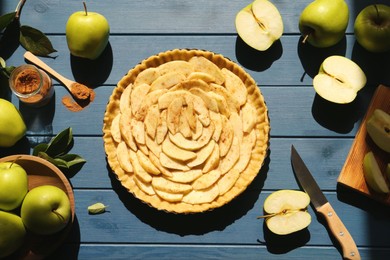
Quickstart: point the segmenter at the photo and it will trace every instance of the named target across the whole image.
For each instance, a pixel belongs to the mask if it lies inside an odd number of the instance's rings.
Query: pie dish
[[[270,127],[267,107],[259,88],[253,78],[237,64],[221,55],[209,51],[189,49],[175,49],[152,56],[144,60],[129,71],[118,83],[114,89],[106,108],[103,125],[103,141],[108,163],[116,177],[127,190],[140,200],[157,209],[175,213],[198,213],[223,206],[242,193],[258,174],[268,153]]]

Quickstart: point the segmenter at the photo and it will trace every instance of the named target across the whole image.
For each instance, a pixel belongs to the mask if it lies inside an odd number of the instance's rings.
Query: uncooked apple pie
[[[199,50],[182,50],[176,49],[150,57],[133,68],[121,79],[111,95],[104,117],[103,134],[104,144],[109,164],[117,178],[126,189],[147,204],[158,209],[178,213],[190,213],[201,212],[222,206],[243,192],[257,175],[267,155],[270,129],[267,108],[262,95],[254,80],[239,66],[221,55]]]

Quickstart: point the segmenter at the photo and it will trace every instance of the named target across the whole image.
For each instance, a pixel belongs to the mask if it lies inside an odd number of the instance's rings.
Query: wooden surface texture
[[[57,52],[50,58],[41,58],[51,67],[66,77],[93,87],[97,97],[88,107],[77,113],[71,112],[62,105],[61,100],[69,92],[54,79],[55,96],[47,106],[35,110],[20,103],[14,95],[9,98],[20,109],[28,127],[27,135],[14,148],[0,148],[0,157],[15,154],[29,154],[37,143],[46,142],[65,128],[72,127],[74,136],[72,152],[82,155],[87,161],[79,172],[67,175],[74,190],[76,213],[74,224],[70,234],[64,243],[53,255],[53,259],[287,259],[341,259],[340,247],[328,232],[325,221],[309,207],[313,222],[304,231],[285,237],[274,236],[265,228],[264,221],[255,218],[263,213],[263,202],[269,194],[279,189],[299,189],[290,165],[290,146],[294,145],[306,163],[320,187],[357,244],[362,259],[390,259],[390,208],[337,183],[338,178],[377,86],[381,84],[390,86],[390,54],[371,54],[356,43],[353,32],[353,22],[358,12],[372,2],[361,0],[347,0],[350,11],[350,20],[345,39],[335,46],[323,50],[302,44],[298,28],[299,14],[311,0],[272,0],[282,15],[285,28],[283,36],[267,52],[257,52],[245,45],[237,35],[234,24],[235,14],[251,2],[242,0],[231,1],[217,0],[165,0],[159,1],[145,0],[87,1],[88,9],[103,14],[109,21],[111,28],[109,44],[102,56],[94,62],[85,61],[71,56],[66,44],[65,25],[70,14],[83,8],[80,0],[27,0],[22,12],[21,23],[40,29],[48,36]],[[170,214],[153,209],[136,199],[122,187],[107,164],[102,139],[103,117],[108,100],[118,81],[134,66],[151,55],[175,48],[188,48],[203,49],[218,53],[238,63],[256,80],[268,107],[271,126],[270,154],[257,177],[244,193],[227,205],[210,212],[186,216]],[[312,81],[323,59],[334,54],[343,55],[355,61],[366,72],[368,83],[353,103],[341,106],[324,101],[313,90]],[[0,54],[10,65],[17,66],[27,62],[22,58],[25,51],[21,46],[0,42]],[[86,207],[97,202],[109,205],[108,212],[98,215],[89,215]],[[15,9],[17,1],[0,1],[0,14],[11,12]],[[388,0],[378,0],[377,3],[388,3]]]

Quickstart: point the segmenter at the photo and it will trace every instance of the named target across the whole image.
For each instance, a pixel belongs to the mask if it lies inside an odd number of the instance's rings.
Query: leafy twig
[[[52,53],[57,51],[53,48],[52,44],[45,34],[39,30],[29,26],[20,24],[20,20],[21,12],[26,1],[27,0],[20,0],[14,12],[8,13],[0,16],[0,32],[5,29],[14,30],[20,30],[19,37],[19,42],[26,50],[30,51],[36,55],[41,56],[47,56]],[[16,28],[9,26],[13,24],[16,25]]]

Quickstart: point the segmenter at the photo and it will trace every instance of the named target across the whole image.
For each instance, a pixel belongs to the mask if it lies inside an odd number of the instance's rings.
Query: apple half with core
[[[10,211],[15,209],[20,206],[28,191],[28,177],[26,171],[19,165],[13,162],[1,162],[0,165],[0,210]]]
[[[28,192],[22,204],[21,211],[21,217],[27,229],[37,234],[43,235],[47,235],[55,233],[65,228],[69,221],[71,216],[71,208],[70,201],[66,193],[61,189],[55,186],[49,185],[43,185],[34,188]]]
[[[0,212],[0,258],[2,258],[10,255],[20,248],[24,242],[26,235],[26,230],[21,218],[18,216],[12,213],[1,211]]]
[[[311,215],[308,213],[307,208],[310,202],[310,198],[305,192],[294,190],[280,190],[270,194],[266,199],[264,203],[264,209],[265,215],[257,218],[265,218],[265,222],[269,230],[274,233],[280,235],[287,235],[301,230],[307,227],[311,222]]]
[[[88,12],[84,1],[84,11],[79,11],[72,14],[68,19],[66,26],[66,36],[67,44],[71,54],[74,56],[95,60],[102,54],[108,43],[110,28],[108,22],[104,16],[95,12]]]
[[[389,153],[390,153],[390,115],[384,111],[380,109],[375,109],[374,111],[366,123],[366,128],[367,132],[376,145],[383,150]]]
[[[0,99],[0,147],[11,147],[25,135],[26,131],[26,126],[22,117],[18,109],[10,102],[4,99]]]
[[[365,154],[363,161],[363,171],[366,182],[369,187],[373,190],[379,193],[389,193],[390,191],[385,178],[381,171],[377,161],[372,151]]]
[[[354,27],[354,31],[355,37],[357,41],[362,47],[371,52],[379,53],[386,52],[390,50],[390,6],[382,4],[374,4],[366,7],[359,13],[355,20]]]
[[[357,97],[357,92],[365,86],[367,81],[365,74],[357,64],[351,60],[342,56],[334,55],[325,59],[321,65],[318,73],[313,80],[313,86],[318,95],[329,101],[340,104],[346,104],[351,102]]]
[[[323,48],[332,46],[338,43],[344,36],[349,20],[349,11],[347,3],[343,0],[315,0],[305,7],[300,16],[299,21],[299,29],[304,38],[303,43],[307,42],[316,47]]]
[[[237,13],[235,21],[236,30],[243,41],[251,47],[260,51],[265,51],[276,41],[282,36],[284,28],[282,18],[277,8],[269,0],[256,0]]]

